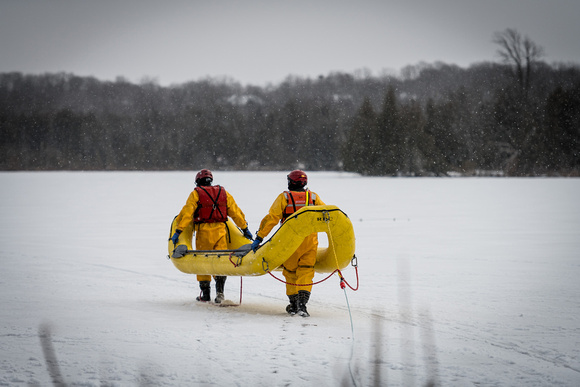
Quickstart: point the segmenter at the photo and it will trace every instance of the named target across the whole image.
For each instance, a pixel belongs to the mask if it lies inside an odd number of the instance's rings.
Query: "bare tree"
[[[506,63],[514,66],[517,79],[520,86],[525,93],[529,89],[531,72],[533,64],[541,59],[544,55],[544,49],[526,36],[522,36],[517,30],[509,28],[501,32],[495,32],[493,40],[499,47],[497,52],[500,57]]]

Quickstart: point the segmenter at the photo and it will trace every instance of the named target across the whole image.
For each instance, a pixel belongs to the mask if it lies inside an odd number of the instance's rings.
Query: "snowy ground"
[[[580,386],[580,179],[434,178],[373,178],[341,173],[309,173],[310,187],[328,204],[338,205],[352,219],[356,232],[360,283],[359,291],[342,290],[335,276],[315,287],[309,304],[310,318],[286,316],[284,285],[269,276],[243,277],[243,301],[240,307],[221,308],[193,301],[199,290],[194,276],[179,272],[166,258],[169,223],[184,203],[193,186],[193,172],[42,172],[34,173],[0,173],[0,386],[51,385],[51,374],[71,385],[95,386],[182,385],[251,386],[312,386],[358,385],[423,386],[430,382],[446,386]],[[224,185],[245,212],[253,233],[277,194],[286,186],[286,172],[215,172],[215,183]],[[231,277],[226,284],[226,299],[239,301],[240,279]],[[351,285],[357,284],[353,267],[343,271]]]

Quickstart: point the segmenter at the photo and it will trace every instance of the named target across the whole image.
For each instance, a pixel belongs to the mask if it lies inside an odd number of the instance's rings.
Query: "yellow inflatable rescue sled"
[[[353,259],[355,251],[355,238],[352,223],[346,214],[334,205],[325,205],[321,206],[305,206],[290,216],[268,240],[264,242],[256,252],[252,251],[250,247],[250,241],[244,237],[242,232],[230,218],[226,224],[228,231],[228,250],[207,251],[193,250],[192,245],[193,225],[189,226],[180,234],[178,242],[174,247],[171,237],[176,229],[175,217],[170,228],[168,246],[169,256],[174,265],[182,272],[192,274],[230,276],[259,276],[275,270],[285,262],[300,245],[305,237],[313,233],[326,233],[328,240],[328,247],[318,247],[315,271],[321,273],[330,273],[337,269],[343,270]]]

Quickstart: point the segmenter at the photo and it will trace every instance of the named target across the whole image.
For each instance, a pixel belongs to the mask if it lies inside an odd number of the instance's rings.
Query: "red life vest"
[[[314,205],[316,198],[316,194],[309,191],[308,189],[304,191],[284,191],[285,198],[287,199],[287,205],[283,212],[283,216],[281,221],[284,222],[288,217],[301,208],[308,205]]]
[[[204,223],[227,222],[227,195],[225,189],[218,185],[214,186],[199,186],[194,189],[198,192],[199,198],[196,210],[193,217],[194,224]]]

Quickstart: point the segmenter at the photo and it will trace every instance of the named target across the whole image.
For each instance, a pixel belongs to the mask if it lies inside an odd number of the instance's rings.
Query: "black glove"
[[[254,252],[256,252],[259,246],[263,239],[257,235],[251,247]]]
[[[251,232],[250,232],[248,227],[246,227],[243,231],[242,229],[245,238],[246,238],[250,240],[254,240],[253,239]]]
[[[172,239],[174,245],[176,245],[179,237],[182,232],[182,230],[177,229],[171,238],[171,241]]]

